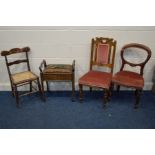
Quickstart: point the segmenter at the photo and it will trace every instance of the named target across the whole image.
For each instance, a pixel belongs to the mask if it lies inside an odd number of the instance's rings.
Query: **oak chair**
[[[44,81],[46,81],[47,89],[47,91],[51,91],[50,90],[48,82],[50,81],[54,82],[55,81],[63,82],[61,81],[68,81],[72,82],[72,101],[76,100],[75,99],[75,61],[74,59],[72,65],[70,64],[47,64],[45,60],[43,60],[40,65],[39,68],[40,72],[41,84],[43,93],[44,101],[46,101],[46,99],[44,89]]]
[[[129,87],[129,88],[133,88],[135,89],[135,93],[136,99],[135,108],[138,108],[139,103],[140,99],[140,95],[144,86],[144,84],[143,71],[146,64],[149,60],[151,56],[151,52],[150,48],[142,44],[135,43],[131,43],[122,47],[121,52],[122,65],[120,71],[116,73],[113,77],[112,81],[116,86],[117,84],[117,91],[121,90],[120,89],[120,86]],[[146,59],[139,63],[137,61],[136,63],[131,60],[127,60],[127,58],[125,58],[125,53],[126,51],[130,53],[134,51],[135,54],[137,49],[138,50],[141,52],[146,52]],[[140,71],[139,73],[127,70],[124,69],[125,65],[128,65],[132,67],[136,67],[138,66],[140,67]]]
[[[38,86],[39,91],[42,97],[42,95],[41,88],[39,80],[39,77],[32,72],[31,71],[29,62],[28,53],[29,51],[30,53],[30,49],[29,47],[25,47],[23,48],[14,48],[8,51],[3,51],[1,52],[1,56],[4,56],[5,58],[7,68],[9,76],[12,92],[13,98],[15,95],[16,100],[16,104],[18,108],[19,106],[19,97],[30,94],[37,92],[38,92],[37,87],[36,89],[33,85],[33,82],[37,84]],[[20,67],[19,66],[19,64],[24,63],[28,64],[27,65],[27,67],[26,71],[19,72],[15,73],[12,73],[12,71],[11,66],[16,65],[18,65],[18,66],[15,67]],[[21,92],[19,95],[19,92],[17,88],[21,86],[27,85],[28,83],[30,86],[30,91],[25,93],[25,92],[21,94]],[[16,54],[20,54],[24,55],[24,58],[13,61],[10,61],[9,56]],[[17,72],[17,68],[16,69]]]
[[[79,80],[79,84],[80,102],[84,101],[83,100],[83,86],[87,86],[90,87],[90,91],[92,91],[92,87],[102,88],[104,91],[104,98],[103,107],[107,106],[106,105],[106,104],[110,98],[110,91],[112,76],[113,71],[115,54],[116,48],[116,42],[114,39],[110,38],[106,38],[100,37],[101,38],[96,37],[98,38],[93,38],[91,44],[91,48],[90,67],[90,71],[83,75]],[[94,67],[108,68],[111,71],[97,71]]]

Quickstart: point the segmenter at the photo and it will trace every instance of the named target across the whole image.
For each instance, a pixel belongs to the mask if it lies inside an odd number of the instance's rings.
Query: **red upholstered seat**
[[[111,82],[112,77],[112,73],[109,73],[97,71],[89,71],[89,72],[82,76],[79,80],[79,84],[90,86],[103,88],[108,89],[109,89]]]
[[[143,77],[139,74],[134,72],[128,71],[122,71],[118,72],[113,76],[112,81],[118,85],[126,86],[127,87],[131,87],[139,89],[142,89],[144,85],[144,81]]]

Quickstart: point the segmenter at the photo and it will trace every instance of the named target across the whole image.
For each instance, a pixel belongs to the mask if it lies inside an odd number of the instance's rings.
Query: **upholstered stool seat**
[[[51,65],[47,65],[43,72],[45,74],[61,73],[59,74],[67,73],[72,73],[72,65],[60,64],[49,64]]]

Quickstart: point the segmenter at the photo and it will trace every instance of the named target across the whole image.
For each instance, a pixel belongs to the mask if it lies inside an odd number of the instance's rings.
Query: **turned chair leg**
[[[117,92],[121,91],[120,90],[120,85],[117,85]]]
[[[88,88],[90,89],[90,92],[92,92],[92,87]]]
[[[107,104],[109,97],[109,90],[105,89],[104,92],[103,107],[104,108],[105,108]]]
[[[136,100],[134,108],[137,109],[139,106],[140,102],[140,98],[142,90],[135,89],[137,90],[135,92]]]
[[[79,84],[79,95],[80,103],[84,102],[83,101],[83,85]]]
[[[115,84],[111,83],[109,92],[109,96],[108,100],[110,101],[114,87],[114,85]]]

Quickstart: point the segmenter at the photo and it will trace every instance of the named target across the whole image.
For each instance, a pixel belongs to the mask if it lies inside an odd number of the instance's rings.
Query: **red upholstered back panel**
[[[102,64],[108,64],[109,52],[109,45],[107,44],[98,44],[97,51],[96,55],[97,53],[96,61],[97,63]]]

